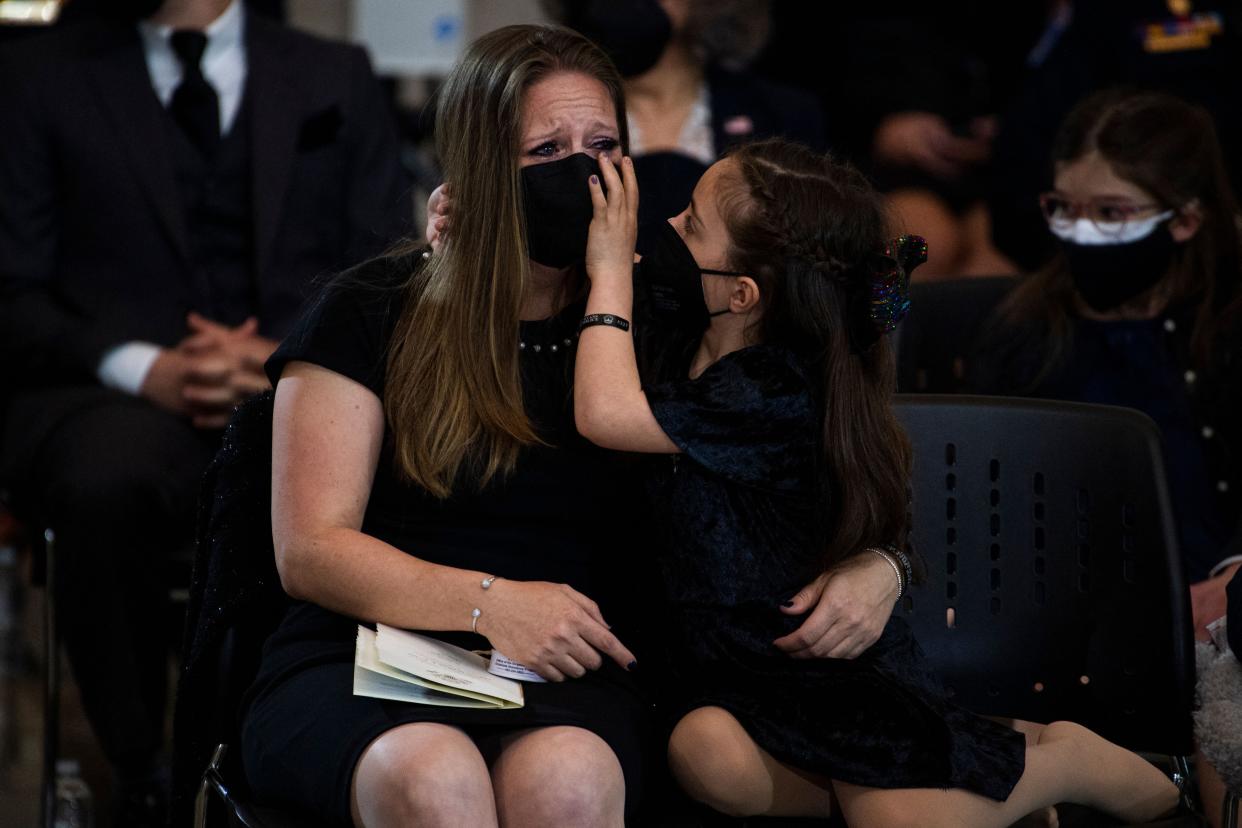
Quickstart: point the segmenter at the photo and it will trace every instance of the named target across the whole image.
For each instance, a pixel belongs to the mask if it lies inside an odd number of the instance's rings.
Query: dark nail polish
[[[794,601],[792,599],[784,602],[780,605],[786,608],[790,608],[794,605]]]
[[[599,183],[599,179],[597,175],[591,175],[590,180],[592,184],[597,184]]]
[[[630,662],[627,666],[627,671],[632,671],[636,670],[637,666],[637,660]]]

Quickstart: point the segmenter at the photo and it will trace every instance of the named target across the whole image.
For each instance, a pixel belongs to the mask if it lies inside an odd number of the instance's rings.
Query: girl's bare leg
[[[673,773],[689,795],[723,813],[737,815],[827,816],[835,800],[852,828],[859,826],[1008,826],[1029,816],[1036,824],[1056,825],[1055,803],[1072,802],[1088,805],[1130,821],[1148,821],[1174,809],[1179,793],[1164,774],[1140,757],[1075,724],[1061,721],[1046,726],[1020,721],[1008,723],[1027,737],[1026,771],[1006,802],[998,802],[964,790],[916,789],[871,789],[823,779],[780,763],[756,745],[735,718],[722,708],[707,707],[694,710],[679,722],[670,739],[669,758]]]
[[[1163,773],[1138,756],[1073,723],[1055,722],[1039,730],[1036,743],[1027,749],[1025,772],[1008,799],[1001,803],[963,790],[916,789],[896,790],[865,788],[838,782],[833,784],[839,806],[851,828],[878,826],[970,826],[980,828],[1003,828],[1034,812],[1059,802],[1073,802],[1097,808],[1128,822],[1151,821],[1175,809],[1179,792]]]
[[[720,707],[703,707],[692,711],[679,722],[669,739],[669,762],[674,775],[688,795],[720,812],[737,817],[762,815],[828,817],[832,810],[831,780],[800,771],[779,762],[756,744],[733,716]]]

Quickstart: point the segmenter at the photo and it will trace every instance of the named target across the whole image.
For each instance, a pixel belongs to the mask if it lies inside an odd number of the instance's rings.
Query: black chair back
[[[224,805],[229,824],[270,825],[247,816],[246,789],[239,770],[238,716],[242,700],[258,669],[262,646],[282,617],[290,601],[282,590],[275,564],[270,521],[271,440],[273,393],[268,391],[243,403],[234,413],[224,434],[223,443],[202,482],[195,557],[186,620],[182,667],[174,714],[174,767],[173,824],[189,824],[195,794],[207,768],[228,782]],[[230,745],[217,768],[212,762],[220,744]]]
[[[1180,756],[1192,754],[1193,646],[1188,594],[1182,571],[1157,426],[1141,413],[1116,407],[991,397],[898,395],[896,410],[914,445],[913,544],[927,568],[926,580],[904,599],[899,613],[907,618],[930,661],[960,703],[978,713],[1036,721],[1073,720],[1130,749]]]
[[[1013,277],[988,277],[913,283],[910,289],[911,309],[898,330],[898,390],[905,393],[960,393],[966,391],[967,364],[990,314],[1017,282]]]

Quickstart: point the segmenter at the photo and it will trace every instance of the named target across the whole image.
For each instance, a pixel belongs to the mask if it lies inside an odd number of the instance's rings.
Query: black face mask
[[[1167,223],[1163,223],[1142,239],[1125,243],[1101,245],[1087,245],[1066,241],[1061,242],[1071,277],[1079,294],[1088,305],[1098,312],[1105,312],[1116,308],[1153,287],[1167,274],[1177,245],[1170,232]]]
[[[656,0],[580,0],[569,3],[565,23],[598,44],[610,57],[623,77],[634,77],[651,69],[663,53],[671,37],[671,21]]]
[[[648,250],[644,253],[638,268],[640,285],[647,291],[654,321],[692,333],[700,333],[708,327],[712,317],[728,313],[729,309],[710,311],[707,307],[700,275],[736,276],[745,275],[738,272],[700,268],[689,249],[670,223],[663,221],[654,229]]]
[[[594,214],[588,182],[590,176],[599,172],[597,159],[583,153],[578,153],[558,161],[524,167],[521,172],[526,220],[526,233],[530,259],[551,268],[564,268],[584,260],[590,222]]]

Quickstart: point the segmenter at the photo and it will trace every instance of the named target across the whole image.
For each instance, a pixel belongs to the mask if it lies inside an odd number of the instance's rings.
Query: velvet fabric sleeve
[[[712,472],[736,483],[781,492],[797,491],[808,484],[806,453],[815,450],[813,405],[804,368],[793,354],[783,349],[755,345],[725,356],[696,378],[661,383],[645,389],[653,414],[669,438],[692,460]]]

